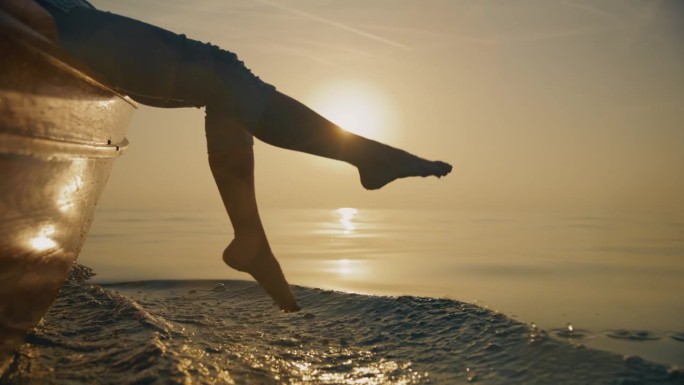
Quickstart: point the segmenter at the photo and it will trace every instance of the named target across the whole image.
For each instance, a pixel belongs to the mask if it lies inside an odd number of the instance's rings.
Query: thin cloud
[[[580,3],[570,0],[563,0],[560,4],[569,8],[573,8],[579,10],[606,18],[615,22],[622,22],[622,20],[614,14],[603,10],[597,6],[592,4],[588,4]]]
[[[408,46],[403,44],[377,35],[364,31],[336,21],[328,19],[306,12],[274,2],[266,0],[256,0],[263,4],[289,12],[305,18],[317,21],[355,34],[393,47],[411,51],[412,49]]]

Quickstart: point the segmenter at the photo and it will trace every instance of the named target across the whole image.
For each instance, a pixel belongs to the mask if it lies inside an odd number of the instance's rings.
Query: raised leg
[[[451,172],[451,166],[445,162],[427,160],[395,148],[346,132],[301,103],[279,92],[253,75],[234,54],[209,44],[205,44],[142,22],[120,16],[85,8],[77,8],[66,14],[57,12],[55,16],[64,48],[89,65],[112,84],[142,103],[161,107],[198,106],[218,105],[245,129],[263,141],[276,146],[347,162],[358,168],[362,185],[368,189],[378,189],[398,178],[417,176],[443,176]]]
[[[219,155],[209,154],[209,162],[211,170],[234,229],[234,239],[223,253],[223,259],[227,265],[237,270],[249,273],[265,290],[275,301],[280,308],[287,312],[296,311],[300,309],[285,278],[278,262],[272,252],[262,225],[257,206],[254,185],[254,165],[253,148],[249,146],[233,147],[230,151]]]
[[[347,132],[296,100],[276,91],[269,103],[258,126],[252,131],[255,136],[265,142],[280,147],[346,162],[358,168],[362,185],[367,189],[378,189],[399,178],[418,176],[444,176],[453,170],[450,164],[439,161],[430,161],[393,147]]]
[[[234,54],[136,20],[79,6],[66,14],[53,7],[46,7],[55,18],[63,48],[88,65],[112,85],[142,103],[160,107],[207,106],[207,110],[219,111],[230,120],[262,140],[276,146],[347,162],[358,168],[362,185],[368,189],[377,189],[399,178],[415,176],[443,176],[451,172],[451,166],[443,162],[426,160],[401,150],[346,132],[299,102],[279,92],[253,75]],[[220,126],[207,132],[210,150],[209,162],[235,231],[235,238],[224,252],[224,259],[229,266],[250,273],[276,301],[282,309],[291,311],[299,308],[269,246],[258,213],[254,192],[253,155],[251,145],[245,141],[227,151],[221,147],[232,142],[221,137],[225,135],[231,136],[239,130],[222,131]]]

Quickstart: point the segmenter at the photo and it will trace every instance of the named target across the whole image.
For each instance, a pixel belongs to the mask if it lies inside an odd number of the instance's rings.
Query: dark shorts
[[[260,122],[263,112],[276,89],[251,73],[235,54],[208,43],[203,43],[143,22],[114,14],[84,7],[76,7],[67,12],[45,5],[56,20],[62,48],[89,67],[109,83],[112,87],[145,105],[168,108],[181,107],[206,107],[207,112],[205,128],[209,153],[217,153],[231,147],[252,143],[252,132]]]

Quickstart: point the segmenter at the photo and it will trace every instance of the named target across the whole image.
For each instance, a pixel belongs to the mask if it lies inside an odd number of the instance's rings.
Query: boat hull
[[[105,186],[114,161],[126,149],[125,133],[134,105],[81,70],[56,48],[8,15],[0,12],[0,96],[0,374],[7,368],[15,349],[23,342],[26,332],[35,326],[53,301],[66,278],[68,271],[78,256],[92,222],[96,204]]]

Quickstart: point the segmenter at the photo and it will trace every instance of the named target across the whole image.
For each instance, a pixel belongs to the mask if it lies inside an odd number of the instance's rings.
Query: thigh
[[[202,106],[212,106],[214,110],[221,110],[221,115],[229,116],[246,130],[251,132],[257,126],[266,107],[275,91],[274,87],[262,81],[248,70],[236,55],[211,44],[203,43],[149,24],[125,17],[89,8],[76,8],[67,13],[54,12],[62,45],[69,53],[78,58],[106,79],[110,84],[143,104],[161,107]]]
[[[251,134],[245,130],[244,126],[220,106],[210,104],[206,106],[205,127],[205,132],[207,143],[207,151],[209,155],[219,155],[231,152],[235,147],[253,146],[253,138]]]
[[[211,83],[210,75],[206,68],[212,66],[213,59],[212,46],[140,21],[107,12],[86,8],[76,8],[69,12],[55,14],[62,47],[73,56],[82,61],[116,88],[126,93],[141,103],[160,107],[203,106],[207,104],[206,86]]]

